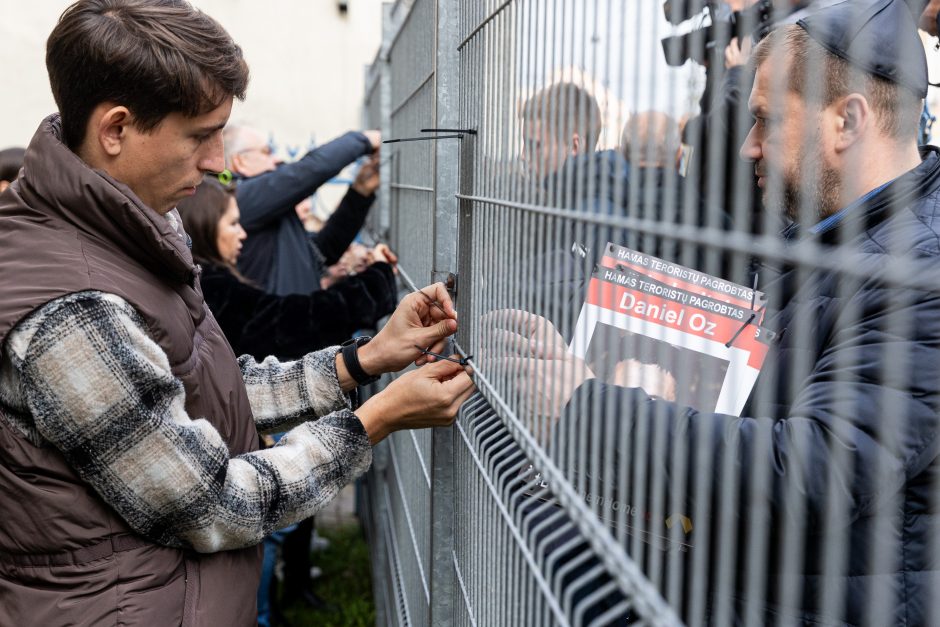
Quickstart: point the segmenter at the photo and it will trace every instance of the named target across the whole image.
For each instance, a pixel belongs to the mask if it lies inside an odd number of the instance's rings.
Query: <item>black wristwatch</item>
[[[380,377],[367,374],[363,369],[359,361],[358,354],[358,348],[368,343],[372,338],[369,336],[362,336],[346,340],[341,346],[341,353],[347,370],[358,385],[367,385],[379,380]]]

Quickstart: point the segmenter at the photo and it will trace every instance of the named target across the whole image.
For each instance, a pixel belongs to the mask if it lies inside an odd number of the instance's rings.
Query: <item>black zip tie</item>
[[[737,338],[743,331],[756,317],[758,312],[763,310],[763,306],[759,311],[754,310],[758,280],[758,274],[755,273],[753,284],[751,302],[750,308],[753,313],[751,315],[734,334],[729,341],[724,345],[729,349]]]
[[[461,358],[459,361],[430,351],[414,344],[416,349],[422,352],[423,354],[433,356],[438,358],[465,366],[469,365],[468,360],[472,359],[473,355],[469,355],[465,358]],[[442,305],[428,295],[421,289],[417,289],[416,292],[421,294],[427,300],[428,304],[433,305],[439,309],[442,313],[447,314]]]
[[[476,135],[477,131],[474,129],[452,129],[430,128],[419,129],[421,133],[456,133],[463,134]]]
[[[400,138],[385,140],[381,143],[385,144],[421,141],[435,141],[443,139],[462,139],[463,135],[461,134],[457,134],[453,135],[447,135],[427,137],[422,137]]]
[[[757,312],[754,312],[742,325],[735,333],[727,343],[725,344],[726,348],[730,348],[734,342],[743,331],[757,316]]]
[[[433,299],[428,295],[421,289],[417,289],[416,292],[421,294],[426,300],[428,304],[433,305],[438,308],[443,314],[448,315],[440,303]]]
[[[469,361],[474,357],[471,354],[458,360],[435,353],[427,349],[424,349],[417,345],[414,345],[416,349],[422,352],[422,354],[435,357],[439,359],[465,366],[469,365]]]
[[[425,133],[454,133],[449,135],[443,135],[427,137],[414,137],[390,139],[381,143],[396,143],[418,141],[434,141],[444,139],[462,139],[464,135],[477,135],[476,129],[446,129],[424,128],[419,131]]]

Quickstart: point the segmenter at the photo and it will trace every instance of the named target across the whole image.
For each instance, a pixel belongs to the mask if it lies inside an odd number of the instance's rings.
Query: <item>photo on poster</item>
[[[588,344],[585,361],[597,377],[607,383],[624,387],[639,387],[651,396],[674,402],[706,412],[715,412],[730,362],[721,358],[612,325],[598,322]]]

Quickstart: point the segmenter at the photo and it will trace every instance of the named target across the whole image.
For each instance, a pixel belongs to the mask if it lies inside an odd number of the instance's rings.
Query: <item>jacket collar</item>
[[[61,118],[56,113],[44,119],[31,141],[25,157],[23,173],[15,184],[16,190],[26,204],[34,210],[66,223],[84,236],[119,250],[157,275],[172,281],[190,283],[195,273],[191,253],[169,220],[144,204],[130,188],[109,176],[106,172],[89,167],[61,141]]]
[[[793,223],[784,230],[783,238],[793,241],[804,241],[815,240],[823,244],[836,245],[859,233],[870,229],[885,221],[898,212],[907,209],[915,201],[940,189],[940,149],[934,146],[921,146],[922,162],[916,167],[890,182],[875,194],[859,203],[831,228],[816,234]]]
[[[812,241],[825,245],[837,245],[885,221],[893,215],[910,207],[913,202],[940,189],[940,150],[932,146],[922,146],[921,151],[923,158],[921,164],[892,181],[880,191],[855,207],[833,227],[821,233],[813,233],[803,229],[796,223],[790,223],[781,233],[782,238],[797,246]],[[790,300],[800,286],[793,264],[785,263],[759,262],[760,288],[771,296],[771,307],[780,310]]]

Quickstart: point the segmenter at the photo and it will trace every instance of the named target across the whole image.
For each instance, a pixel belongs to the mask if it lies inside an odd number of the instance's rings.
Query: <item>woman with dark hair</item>
[[[378,320],[393,311],[397,302],[393,269],[384,258],[368,267],[364,272],[348,278],[326,289],[309,294],[279,296],[265,292],[240,275],[235,266],[246,233],[239,223],[239,213],[233,188],[225,187],[214,178],[207,177],[192,197],[179,202],[178,209],[191,242],[193,258],[202,265],[201,283],[205,299],[237,355],[249,354],[260,360],[270,354],[285,359],[297,358],[311,351],[344,342],[358,329],[374,328]]]

